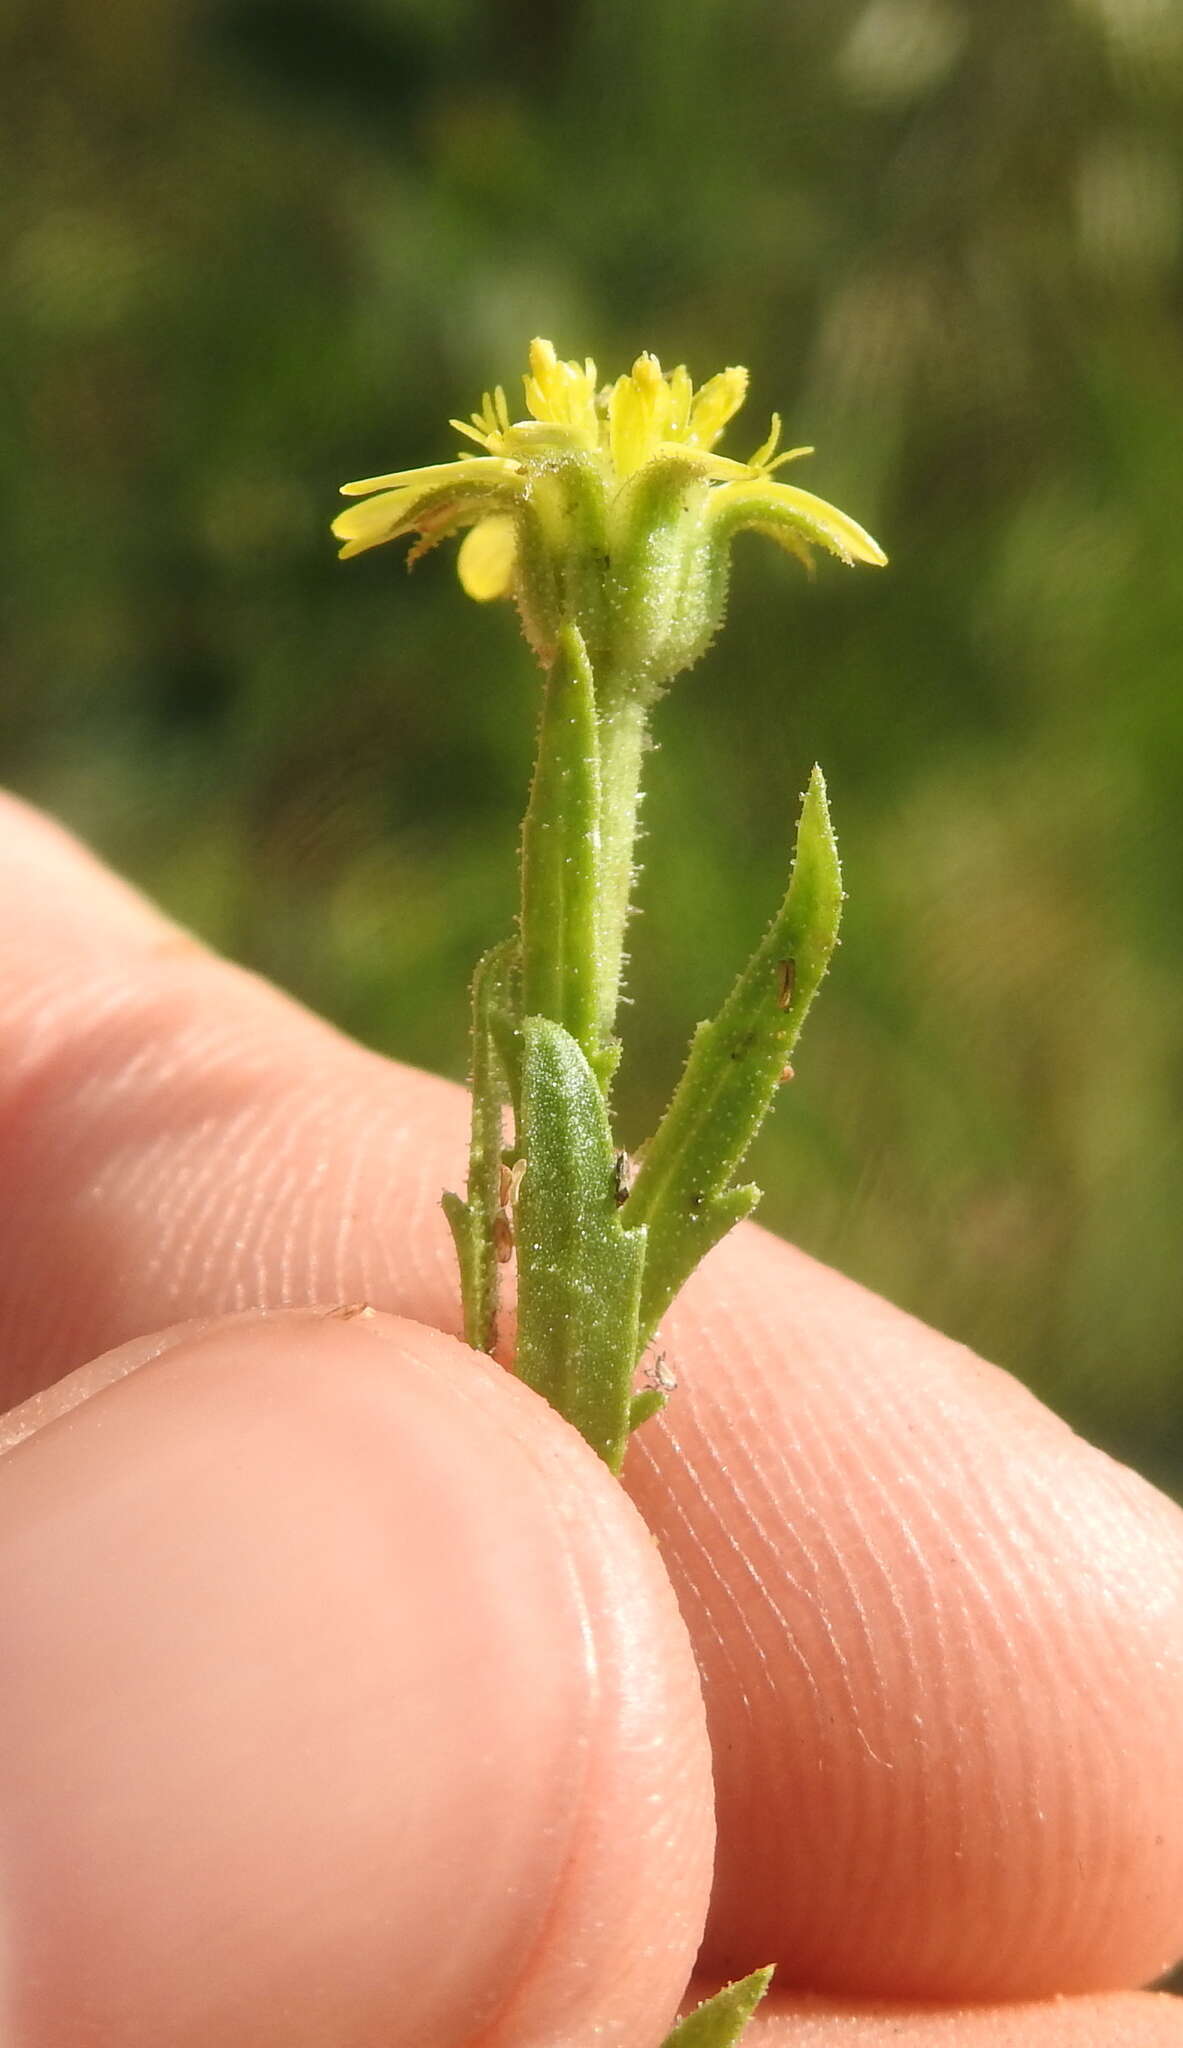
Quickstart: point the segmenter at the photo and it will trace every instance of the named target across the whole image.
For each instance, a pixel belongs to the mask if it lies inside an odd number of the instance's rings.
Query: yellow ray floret
[[[341,494],[352,497],[375,493],[340,513],[331,525],[334,535],[345,544],[340,551],[343,560],[394,538],[417,531],[432,541],[478,521],[520,497],[523,487],[522,467],[517,461],[487,455],[369,478],[343,486]]]
[[[376,491],[397,488],[413,489],[417,492],[430,490],[435,484],[450,485],[458,490],[470,482],[488,482],[495,476],[509,481],[519,475],[519,467],[516,463],[499,458],[467,458],[381,475],[349,483],[341,487],[341,495],[349,497],[362,496]]]
[[[806,543],[817,542],[849,565],[859,562],[873,566],[885,566],[887,557],[876,541],[852,518],[814,494],[761,477],[749,482],[726,483],[712,494],[711,514],[724,530],[759,530],[791,547],[790,535]]]
[[[511,515],[496,514],[482,520],[468,532],[458,553],[457,568],[460,582],[467,595],[482,603],[512,594],[517,555],[516,523]]]
[[[533,340],[523,387],[528,418],[513,421],[503,387],[487,392],[469,420],[452,420],[454,429],[484,452],[447,462],[375,476],[345,485],[342,494],[367,500],[341,513],[332,525],[346,557],[415,531],[422,536],[412,558],[448,534],[470,527],[458,565],[465,590],[480,600],[513,593],[521,533],[535,477],[565,458],[579,461],[610,504],[622,487],[653,461],[679,463],[709,488],[704,516],[721,540],[747,527],[764,531],[807,561],[811,542],[826,547],[845,561],[881,565],[887,557],[865,530],[825,501],[772,480],[776,469],[813,451],[796,447],[777,453],[782,423],[774,413],[769,434],[748,463],[717,454],[714,446],[746,397],[748,373],[741,365],[722,370],[696,390],[683,364],[666,375],[657,357],[645,351],[615,384],[599,389],[595,362],[560,359],[548,339]]]
[[[558,359],[552,343],[537,338],[530,345],[530,373],[523,379],[527,409],[536,421],[563,428],[590,450],[599,447],[601,436],[601,421],[597,410],[596,365],[589,357],[583,365]]]

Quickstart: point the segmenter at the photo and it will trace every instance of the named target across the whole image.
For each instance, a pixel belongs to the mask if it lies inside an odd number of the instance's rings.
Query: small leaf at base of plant
[[[773,1966],[767,1966],[734,1983],[727,1985],[681,2020],[666,2038],[663,2048],[729,2048],[740,2039],[756,2007],[764,1996],[773,1974]]]

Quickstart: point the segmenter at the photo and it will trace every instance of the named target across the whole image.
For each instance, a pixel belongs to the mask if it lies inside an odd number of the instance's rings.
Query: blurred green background
[[[342,479],[450,455],[446,420],[498,378],[514,391],[534,332],[616,374],[645,346],[701,377],[738,358],[752,366],[752,401],[726,446],[747,455],[775,405],[818,456],[795,476],[868,524],[893,556],[883,575],[822,562],[814,587],[775,549],[741,542],[728,631],[659,711],[622,1096],[626,1138],[640,1140],[669,1086],[691,1024],[716,1003],[780,894],[797,796],[815,756],[827,770],[851,892],[844,947],[758,1160],[768,1223],[1016,1370],[1090,1434],[1182,1491],[1183,1110],[1183,597],[1176,559],[1183,508],[1183,8],[1161,0],[647,0],[11,0],[0,30],[5,265],[3,488],[9,520],[0,772],[65,818],[205,936],[392,1054],[464,1074],[465,983],[475,956],[507,927],[534,711],[533,675],[509,610],[468,604],[444,549],[407,580],[393,548],[338,567],[326,530]]]

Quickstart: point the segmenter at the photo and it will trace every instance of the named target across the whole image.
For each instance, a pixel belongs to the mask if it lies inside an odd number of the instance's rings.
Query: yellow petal
[[[805,542],[819,543],[848,563],[859,562],[883,567],[888,559],[873,537],[840,509],[814,495],[789,485],[764,480],[723,485],[711,496],[711,516],[724,520],[731,533],[743,527],[795,529]]]
[[[711,447],[728,422],[744,403],[748,381],[748,370],[741,366],[732,366],[717,374],[701,387],[694,399],[691,410],[688,430],[690,438],[706,449]]]
[[[474,414],[472,422],[468,423],[457,419],[450,419],[448,423],[455,431],[488,451],[490,442],[490,431],[486,425],[480,421],[479,416]]]
[[[848,515],[813,494],[788,485],[775,484],[771,488],[784,496],[784,500],[816,526],[818,537],[824,545],[829,543],[835,552],[872,566],[886,566],[887,555],[870,534]]]
[[[347,543],[346,554],[352,555],[383,543],[393,535],[404,514],[420,495],[417,491],[400,489],[385,492],[370,498],[366,502],[348,507],[333,520],[331,530],[337,538]]]
[[[750,465],[683,441],[669,440],[660,443],[653,452],[656,456],[665,459],[682,461],[694,474],[719,482],[742,482],[750,480],[752,476]]]
[[[669,375],[671,406],[667,431],[672,439],[681,439],[687,431],[693,399],[693,386],[685,365],[679,365]]]
[[[588,358],[583,365],[558,359],[552,343],[542,338],[534,338],[529,351],[530,373],[523,379],[527,408],[536,421],[568,429],[589,449],[595,449],[599,440],[599,422],[596,410],[596,365]]]
[[[341,494],[349,497],[362,496],[375,491],[396,488],[413,488],[418,491],[440,483],[454,484],[458,494],[467,483],[478,481],[484,483],[514,479],[520,472],[520,466],[506,457],[484,456],[457,460],[373,477],[349,483],[341,487]]]
[[[770,430],[765,440],[751,458],[749,467],[755,471],[764,468],[778,445],[782,428],[780,414],[774,411],[771,416]]]
[[[650,460],[664,435],[671,410],[671,392],[656,357],[646,353],[637,359],[630,374],[621,377],[613,388],[609,401],[609,433],[611,457],[618,478],[625,479]]]
[[[511,514],[497,514],[479,522],[467,534],[458,552],[457,571],[463,588],[468,595],[479,602],[486,602],[509,595],[512,589],[516,563],[516,523]]]

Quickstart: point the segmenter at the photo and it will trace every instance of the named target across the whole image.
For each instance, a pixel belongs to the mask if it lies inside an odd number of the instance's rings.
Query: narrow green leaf
[[[647,1388],[632,1397],[628,1413],[628,1430],[630,1434],[662,1410],[667,1404],[667,1395],[659,1388]]]
[[[465,1341],[474,1349],[492,1349],[496,1335],[496,1275],[487,1273],[476,1214],[462,1197],[453,1191],[445,1190],[441,1196],[441,1205],[452,1235],[459,1265]]]
[[[517,1374],[577,1427],[613,1470],[619,1470],[627,1440],[645,1240],[645,1231],[625,1226],[615,1190],[614,1150],[601,1091],[583,1051],[568,1032],[548,1018],[523,1018],[517,1037],[518,1090],[517,1151],[527,1161],[514,1210],[519,1279]]]
[[[683,2018],[666,2038],[663,2048],[731,2048],[740,2039],[753,2012],[765,1994],[774,1970],[769,1966],[756,1971],[744,1979],[726,1986]]]
[[[652,1140],[643,1150],[643,1163],[623,1213],[630,1224],[646,1226],[648,1234],[639,1334],[643,1346],[681,1285],[715,1243],[756,1204],[758,1189],[729,1185],[771,1105],[805,1017],[836,943],[842,898],[840,871],[821,772],[815,767],[803,801],[790,884],[781,908],[714,1021],[697,1026],[680,1083]]]
[[[456,1247],[460,1269],[465,1339],[475,1349],[492,1351],[496,1345],[499,1292],[496,1222],[500,1201],[502,1134],[502,1108],[506,1092],[504,1066],[497,1042],[499,1020],[512,1017],[517,944],[508,940],[486,954],[478,964],[472,986],[472,1101],[467,1201],[452,1193],[443,1194],[442,1204]]]

